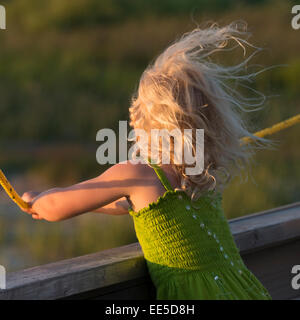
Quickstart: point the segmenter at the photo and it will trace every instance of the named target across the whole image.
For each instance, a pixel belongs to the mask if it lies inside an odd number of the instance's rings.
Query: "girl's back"
[[[174,190],[165,173],[160,167],[154,165],[154,170],[165,191],[159,198],[135,212],[131,207],[129,211],[134,220],[135,231],[144,253],[150,275],[157,289],[156,295],[157,299],[238,299],[271,299],[268,292],[244,264],[240,256],[223,213],[220,193],[212,191],[204,193],[197,201],[193,201],[182,191]]]
[[[128,161],[129,162],[124,163],[124,170],[130,170],[132,174],[133,180],[136,180],[134,192],[131,193],[130,197],[127,197],[127,200],[131,203],[132,209],[138,211],[145,207],[150,203],[155,202],[159,197],[163,196],[166,190],[158,178],[155,172],[151,167],[146,164],[136,163],[138,164],[132,164]],[[172,170],[171,165],[163,165],[162,169],[173,189],[180,188],[180,182]]]

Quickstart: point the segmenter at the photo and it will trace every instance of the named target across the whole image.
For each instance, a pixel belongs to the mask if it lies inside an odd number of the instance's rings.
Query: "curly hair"
[[[250,133],[243,115],[247,112],[260,109],[265,100],[265,95],[247,86],[243,86],[255,93],[257,97],[245,97],[235,88],[244,81],[251,82],[259,72],[243,73],[248,61],[261,49],[250,44],[247,39],[250,35],[244,22],[237,22],[221,27],[215,24],[203,29],[197,28],[185,34],[166,49],[146,69],[141,76],[137,90],[132,97],[130,109],[130,125],[135,129],[142,129],[148,131],[155,129],[179,130],[190,129],[195,133],[196,129],[204,129],[204,169],[201,174],[191,175],[186,174],[187,163],[178,164],[175,160],[177,154],[180,150],[176,150],[175,144],[171,143],[171,153],[170,162],[174,171],[181,179],[181,188],[194,199],[198,198],[203,191],[218,189],[222,190],[234,175],[240,172],[248,163],[254,149],[265,144],[268,140],[257,137]],[[245,54],[247,45],[254,48],[254,52],[240,63],[232,66],[226,66],[212,62],[211,55],[220,51],[227,51],[239,47],[243,48]],[[196,155],[196,141],[195,134],[183,140],[181,148],[190,147]],[[240,138],[249,136],[254,143],[250,145],[241,145]],[[159,158],[154,160],[160,165],[162,156],[165,152],[170,152],[159,145]],[[139,149],[149,152],[148,146],[140,140]],[[157,154],[151,150],[150,159],[155,158]]]

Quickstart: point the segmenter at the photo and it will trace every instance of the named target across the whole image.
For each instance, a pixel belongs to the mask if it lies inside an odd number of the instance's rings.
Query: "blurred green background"
[[[293,30],[291,26],[291,8],[297,1],[229,0],[113,0],[54,0],[50,1],[30,0],[2,1],[7,13],[7,30],[0,30],[0,165],[20,194],[28,190],[42,191],[55,186],[64,186],[99,175],[107,167],[98,165],[95,157],[98,144],[95,138],[97,131],[102,128],[118,129],[118,120],[128,120],[128,109],[131,96],[145,67],[169,44],[184,33],[207,21],[216,21],[221,25],[241,19],[247,22],[252,35],[250,42],[267,49],[259,54],[253,61],[264,66],[283,64],[287,65],[260,74],[252,86],[270,96],[264,109],[250,116],[253,130],[264,128],[299,113],[300,61],[300,30]],[[53,223],[33,220],[17,208],[1,190],[0,195],[0,263],[11,271],[111,248],[137,241],[131,216],[113,216],[91,213],[66,221]],[[230,219],[298,201],[300,184],[299,147],[299,125],[272,136],[277,144],[276,150],[259,150],[256,154],[248,182],[242,183],[236,178],[224,193],[224,208],[226,216]]]

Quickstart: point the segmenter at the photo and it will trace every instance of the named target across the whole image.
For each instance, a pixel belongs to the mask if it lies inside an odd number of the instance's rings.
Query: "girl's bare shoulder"
[[[147,186],[152,186],[156,185],[160,187],[161,184],[153,168],[147,164],[139,163],[135,163],[128,160],[128,161],[121,162],[117,164],[119,170],[125,174],[126,174],[127,178],[136,180],[138,186],[141,184],[140,181],[147,182]],[[164,165],[162,168],[163,171],[170,183],[173,188],[179,187],[180,183],[178,180],[178,178],[173,171],[170,165]]]
[[[118,163],[118,164],[115,165],[117,170],[118,170],[129,176],[134,177],[142,177],[153,176],[153,171],[154,171],[148,164],[139,162],[133,162],[129,160]]]
[[[116,164],[110,168],[111,172],[110,177],[114,180],[119,180],[120,184],[127,188],[128,194],[132,194],[142,188],[149,187],[159,187],[160,183],[154,171],[148,164],[138,163],[134,163],[128,160],[120,163]]]

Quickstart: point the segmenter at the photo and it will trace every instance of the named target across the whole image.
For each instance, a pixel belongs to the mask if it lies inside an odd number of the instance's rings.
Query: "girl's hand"
[[[25,202],[29,203],[30,207],[29,209],[24,209],[22,208],[21,210],[31,215],[33,219],[41,220],[42,219],[38,214],[38,213],[33,210],[32,207],[31,207],[34,200],[40,193],[41,192],[33,191],[27,191],[29,192],[25,192],[22,196],[22,198]]]

